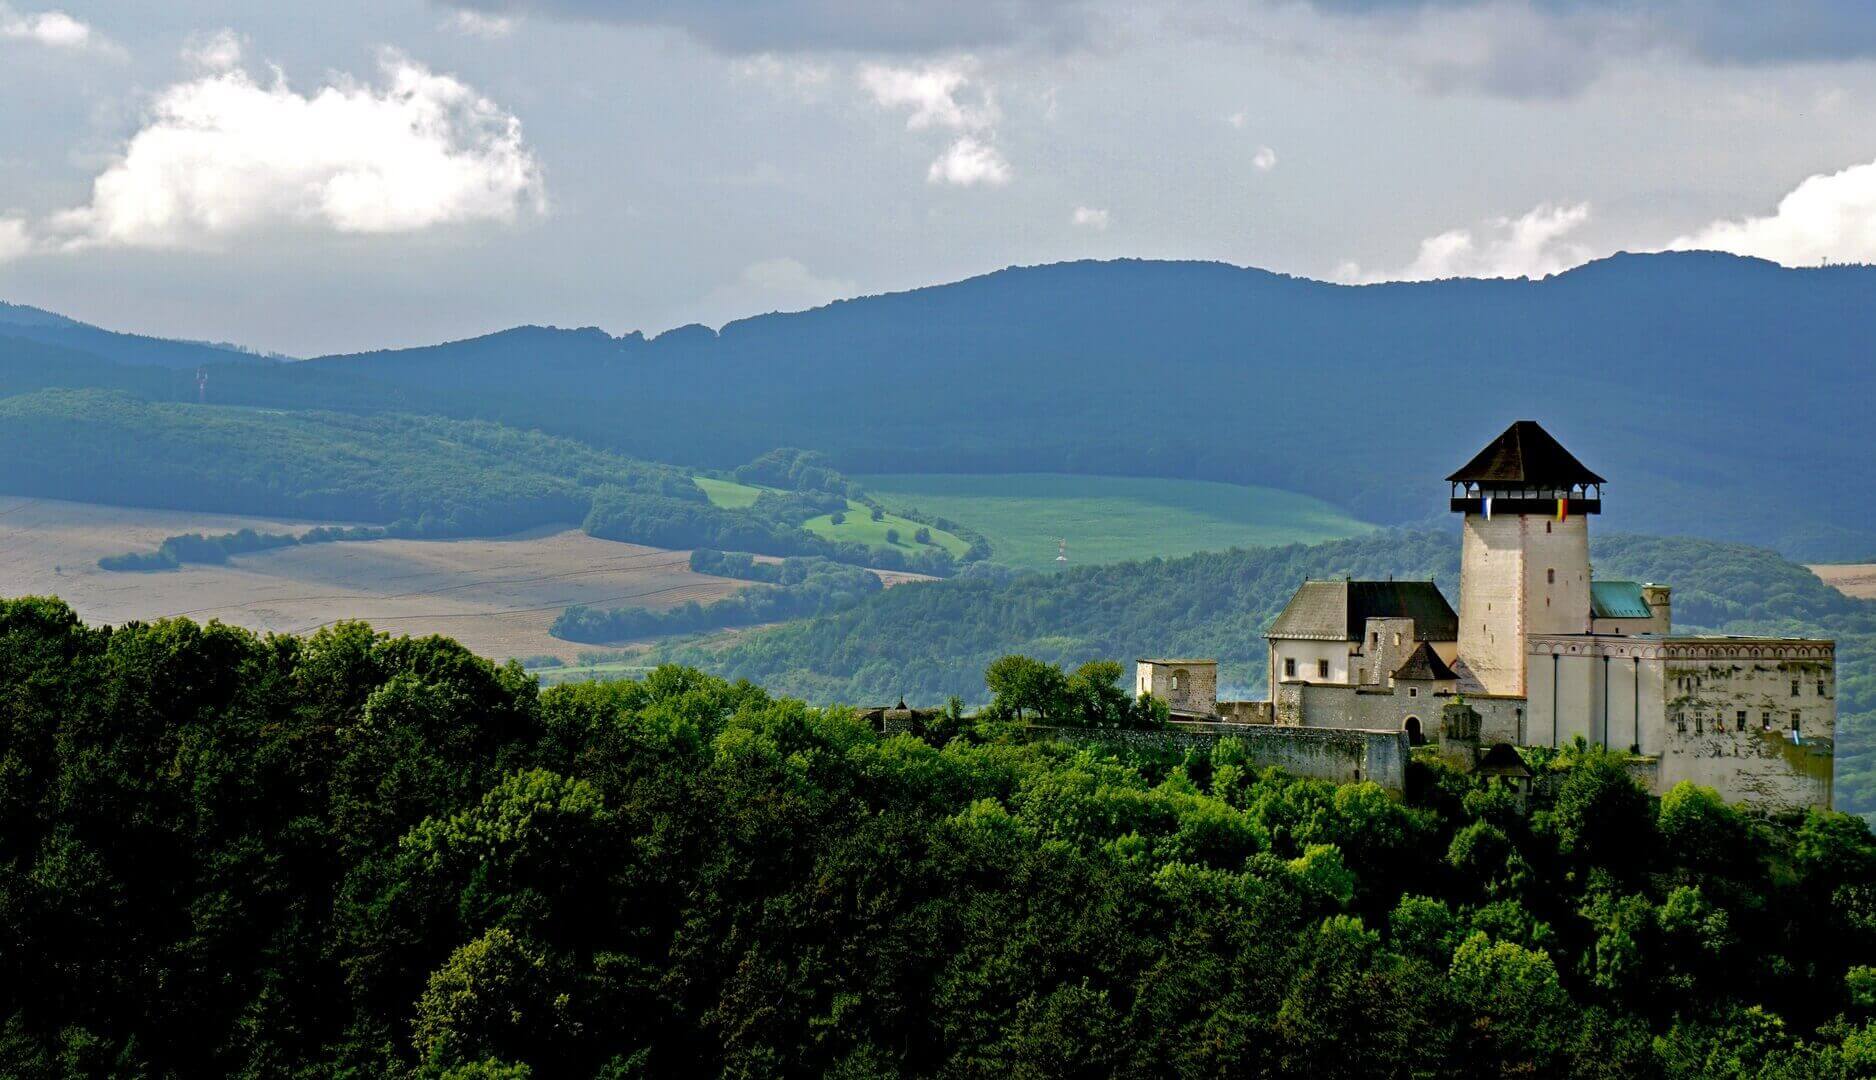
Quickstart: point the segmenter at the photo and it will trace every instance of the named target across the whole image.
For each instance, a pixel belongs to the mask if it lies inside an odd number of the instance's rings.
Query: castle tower
[[[1526,696],[1526,636],[1534,634],[1577,634],[1589,632],[1592,609],[1587,517],[1599,513],[1603,478],[1586,467],[1533,420],[1516,422],[1451,477],[1451,511],[1464,514],[1458,643],[1459,657],[1488,694]]]

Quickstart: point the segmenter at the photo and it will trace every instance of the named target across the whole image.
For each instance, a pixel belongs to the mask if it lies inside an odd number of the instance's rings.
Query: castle
[[[1831,640],[1702,636],[1673,632],[1669,585],[1594,579],[1589,556],[1588,521],[1600,512],[1603,481],[1534,421],[1518,421],[1449,477],[1451,512],[1464,515],[1458,612],[1430,581],[1306,581],[1268,630],[1269,701],[1218,702],[1215,660],[1141,660],[1136,689],[1166,699],[1176,718],[1290,727],[1402,732],[1412,744],[1433,740],[1495,748],[1480,756],[1505,760],[1494,744],[1557,747],[1577,739],[1635,754],[1639,774],[1659,793],[1685,779],[1717,789],[1724,798],[1773,811],[1831,805],[1835,709],[1835,646]]]

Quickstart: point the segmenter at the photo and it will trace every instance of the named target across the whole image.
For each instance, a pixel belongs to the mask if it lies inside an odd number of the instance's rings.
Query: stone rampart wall
[[[1294,728],[1259,725],[1174,721],[1161,730],[1093,729],[1033,726],[1029,729],[1035,736],[1077,742],[1128,746],[1140,749],[1181,753],[1196,747],[1214,747],[1221,739],[1234,738],[1243,743],[1250,761],[1258,767],[1273,766],[1293,775],[1343,783],[1371,780],[1398,798],[1404,796],[1409,747],[1404,733],[1333,728]]]

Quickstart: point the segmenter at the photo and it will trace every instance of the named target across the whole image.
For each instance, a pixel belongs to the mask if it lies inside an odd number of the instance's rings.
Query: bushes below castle
[[[1551,810],[1526,818],[1502,790],[1438,769],[1416,803],[1400,804],[1371,784],[1336,786],[1257,769],[1229,740],[1168,765],[961,730],[943,746],[877,735],[842,709],[817,710],[683,668],[663,667],[642,681],[539,689],[517,667],[495,668],[445,639],[389,639],[347,623],[302,640],[176,620],[111,629],[83,627],[63,604],[0,601],[0,727],[14,784],[0,803],[0,923],[8,927],[0,981],[0,1075],[841,1076],[1723,1076],[1849,1078],[1875,1069],[1876,842],[1859,820],[1825,812],[1777,824],[1747,817],[1691,786],[1652,801],[1594,753],[1570,772]]]

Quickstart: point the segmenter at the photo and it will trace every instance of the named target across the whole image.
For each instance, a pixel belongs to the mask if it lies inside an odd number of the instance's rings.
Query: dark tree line
[[[538,689],[517,667],[494,667],[444,639],[390,639],[349,623],[300,639],[176,621],[91,629],[54,600],[0,602],[0,1074],[12,1076],[1063,1076],[1485,1076],[1845,1078],[1876,1070],[1876,841],[1859,819],[1824,812],[1776,822],[1746,816],[1692,785],[1652,800],[1600,753],[1567,754],[1555,799],[1527,817],[1504,790],[1419,765],[1406,803],[1367,783],[1336,787],[1255,768],[1232,741],[1175,760],[1007,740],[996,720],[961,728],[941,747],[676,667],[639,681]]]
[[[701,573],[744,570],[735,576],[762,582],[704,606],[692,601],[669,609],[631,608],[597,609],[576,605],[566,608],[549,629],[553,636],[572,641],[600,644],[704,631],[805,617],[846,609],[884,588],[878,576],[869,570],[815,558],[791,558],[775,564],[754,563],[740,567],[718,552],[693,552],[691,567]]]

